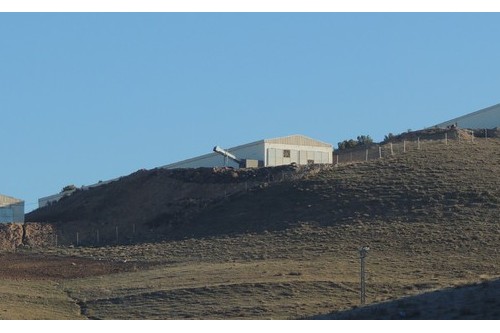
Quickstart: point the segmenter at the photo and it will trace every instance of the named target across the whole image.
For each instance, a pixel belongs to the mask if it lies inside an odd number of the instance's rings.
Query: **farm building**
[[[451,126],[456,124],[459,128],[478,129],[491,129],[495,128],[500,127],[500,104],[498,104],[493,106],[450,120],[436,125],[435,127],[444,128]]]
[[[171,164],[162,167],[167,169],[184,168],[215,167],[221,167],[225,166],[237,168],[241,167],[274,166],[285,165],[295,163],[298,165],[315,164],[331,164],[333,157],[333,146],[329,144],[301,135],[291,135],[291,136],[269,139],[265,139],[227,149],[214,148],[214,152]]]
[[[24,201],[0,194],[0,223],[5,223],[24,222]]]

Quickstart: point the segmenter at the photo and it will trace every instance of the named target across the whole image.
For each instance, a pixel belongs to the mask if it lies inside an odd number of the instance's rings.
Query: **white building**
[[[495,128],[500,127],[500,104],[492,106],[457,118],[435,125],[435,127],[444,128],[456,124],[459,128],[478,129],[491,129]]]
[[[295,163],[298,165],[315,164],[331,164],[333,159],[333,146],[329,144],[301,135],[293,135],[289,136],[271,139],[265,139],[227,149],[225,150],[240,160],[248,160],[255,161],[256,166],[277,166]],[[213,152],[207,154],[171,164],[161,167],[166,169],[185,168],[214,167],[227,166],[236,168],[241,167],[239,163],[218,153]]]
[[[64,197],[71,195],[75,190],[72,190],[68,191],[63,191],[57,194],[52,195],[38,199],[39,208],[40,207],[44,207],[50,205],[50,204],[58,201]]]
[[[23,200],[18,199],[0,194],[0,223],[17,223],[24,222],[24,208],[25,204]]]

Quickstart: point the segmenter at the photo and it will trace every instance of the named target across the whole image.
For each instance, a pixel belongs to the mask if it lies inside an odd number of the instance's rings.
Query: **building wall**
[[[0,223],[5,223],[24,222],[24,201],[20,201],[20,202],[0,207]]]
[[[186,160],[164,166],[162,167],[167,169],[182,168],[188,168],[211,167],[220,167],[227,166],[236,168],[240,167],[236,162],[228,158],[225,166],[225,157],[217,153],[210,153],[202,156]],[[236,147],[226,150],[238,158],[243,159],[247,159],[264,160],[264,143],[262,141]]]
[[[230,159],[227,159],[227,165],[225,165],[226,162],[224,157],[219,154],[213,153],[205,155],[192,159],[175,163],[164,167],[168,169],[181,168],[189,168],[210,167],[219,167],[226,166],[237,167],[237,163],[236,163]]]
[[[63,197],[71,195],[76,190],[69,190],[71,191],[67,191],[63,192],[53,195],[41,198],[38,199],[38,201],[39,207],[44,207],[52,203],[59,201]],[[89,188],[91,187],[87,187],[85,188]]]
[[[227,150],[234,155],[238,158],[243,159],[250,159],[262,161],[264,162],[265,158],[265,146],[263,141],[258,141],[260,142],[256,142],[249,144],[240,146]]]
[[[320,147],[293,145],[282,144],[266,143],[266,166],[274,166],[285,165],[293,163],[300,165],[306,165],[310,161],[315,164],[331,164],[333,159],[332,155],[333,151],[333,147]],[[284,150],[290,150],[290,157],[284,157]]]
[[[500,127],[500,104],[480,110],[439,124],[434,127],[445,128],[454,124],[457,123],[459,128],[482,129],[490,129]]]
[[[3,206],[5,207],[0,207],[0,223],[12,223],[14,219],[14,214],[13,209],[9,206]]]

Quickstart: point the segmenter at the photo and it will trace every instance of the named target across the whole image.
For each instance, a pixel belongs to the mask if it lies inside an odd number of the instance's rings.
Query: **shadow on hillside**
[[[451,320],[462,320],[466,319],[487,320],[496,320],[500,319],[500,279],[438,290],[418,295],[352,309],[350,310],[315,316],[305,319],[324,320]]]

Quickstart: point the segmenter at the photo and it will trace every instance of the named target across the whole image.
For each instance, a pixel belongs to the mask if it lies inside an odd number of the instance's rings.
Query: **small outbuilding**
[[[0,223],[24,223],[24,216],[25,202],[22,200],[0,194]]]

